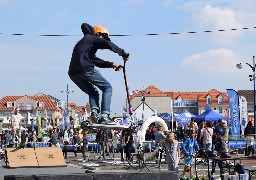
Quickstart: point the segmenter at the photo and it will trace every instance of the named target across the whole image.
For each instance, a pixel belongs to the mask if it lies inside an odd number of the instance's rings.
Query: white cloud
[[[217,32],[213,33],[212,34],[213,38],[215,42],[221,43],[230,44],[234,43],[235,40],[240,37],[242,33],[241,28],[243,27],[242,23],[238,20],[237,15],[237,14],[234,10],[227,8],[214,7],[210,5],[205,5],[200,9],[198,13],[195,17],[196,22],[201,26],[205,28],[206,27],[210,28],[208,29]],[[229,30],[234,28],[239,29],[241,29],[236,31],[233,31]],[[218,30],[223,30],[228,30],[225,32],[218,32]]]
[[[220,49],[212,49],[208,51],[196,54],[191,55],[190,57],[186,57],[181,63],[184,68],[194,69],[194,70],[209,74],[214,74],[218,73],[220,75],[232,74],[237,73],[236,63],[237,64],[241,62],[243,63],[243,59],[247,59],[229,49],[222,48]]]

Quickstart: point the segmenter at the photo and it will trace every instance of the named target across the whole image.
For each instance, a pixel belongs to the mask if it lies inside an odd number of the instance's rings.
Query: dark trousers
[[[99,142],[99,153],[102,153],[100,155],[104,157],[105,157],[105,143],[103,142]]]
[[[245,151],[245,156],[250,156],[251,152],[253,156],[254,152],[254,147],[252,146],[246,146]]]
[[[216,166],[218,163],[219,168],[221,165],[221,161],[217,160],[212,160],[212,173],[211,174],[215,173]]]
[[[129,160],[127,161],[131,160],[131,155],[132,145],[133,144],[129,143],[128,144],[127,143],[125,147],[126,153],[126,160]]]
[[[124,160],[124,151],[126,154],[126,160],[131,160],[131,154],[132,148],[132,144],[128,143],[129,144],[125,144],[127,145],[122,147],[124,149],[120,152],[121,154],[121,160]]]

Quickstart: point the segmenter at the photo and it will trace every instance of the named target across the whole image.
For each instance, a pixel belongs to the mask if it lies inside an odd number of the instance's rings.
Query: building
[[[167,113],[176,112],[181,113],[187,110],[195,115],[199,115],[205,111],[205,105],[208,105],[212,109],[218,113],[226,116],[229,111],[228,97],[226,92],[220,92],[214,89],[212,89],[207,92],[164,92],[152,85],[145,89],[146,90],[141,90],[130,96],[131,100],[131,105],[135,110],[137,118],[142,119],[139,117],[143,117],[146,119],[154,114],[155,110],[159,114],[169,112]],[[151,93],[142,93],[146,91]],[[144,112],[142,107],[144,105]]]
[[[57,99],[50,95],[46,95],[41,93],[34,95],[30,96],[26,95],[22,96],[7,96],[3,97],[0,101],[0,123],[6,128],[9,126],[11,117],[15,109],[19,109],[19,113],[23,116],[23,124],[25,119],[28,128],[31,124],[31,120],[30,122],[31,117],[36,116],[36,112],[40,112],[44,120],[50,122],[55,125],[55,124],[60,125],[60,122],[63,121],[65,113],[64,112],[66,109],[66,103]],[[72,124],[75,125],[80,124],[78,119],[85,114],[84,111],[85,107],[81,106],[78,106],[74,103],[69,103],[68,110],[69,108],[68,118],[72,120]]]
[[[141,90],[135,93],[130,96],[131,101],[131,105],[133,108],[135,112],[138,119],[143,119],[141,120],[147,119],[152,116],[155,112],[159,113],[172,112],[172,107],[173,101],[171,97],[167,94],[152,85],[145,89],[146,90]]]

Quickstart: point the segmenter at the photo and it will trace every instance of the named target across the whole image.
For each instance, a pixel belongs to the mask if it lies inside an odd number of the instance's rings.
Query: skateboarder
[[[72,56],[69,68],[68,74],[71,80],[84,92],[89,95],[89,102],[92,108],[91,107],[92,116],[98,118],[100,112],[100,115],[99,119],[99,123],[108,123],[109,121],[110,108],[112,92],[112,87],[110,83],[105,79],[95,67],[104,68],[112,68],[120,70],[119,65],[112,62],[105,61],[95,56],[98,49],[108,49],[122,56],[124,61],[127,61],[130,55],[109,40],[109,34],[107,29],[100,25],[97,25],[93,27],[86,23],[82,23],[81,27],[84,37],[79,41],[78,41],[73,50]],[[99,102],[99,93],[96,87],[98,87],[102,92],[102,97],[101,108]]]

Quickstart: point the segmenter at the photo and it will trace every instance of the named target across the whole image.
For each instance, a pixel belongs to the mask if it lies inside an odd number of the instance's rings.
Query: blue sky
[[[65,84],[69,84],[69,88],[75,92],[69,94],[69,101],[74,102],[78,105],[85,105],[88,101],[88,96],[81,91],[69,78],[67,74],[70,59],[74,45],[82,36],[80,25],[84,22],[94,25],[100,24],[108,28],[111,34],[126,34],[132,36],[120,37],[111,37],[112,41],[132,55],[127,64],[127,70],[130,91],[137,90],[153,85],[163,91],[207,91],[214,88],[220,91],[225,91],[230,88],[237,90],[244,89],[253,89],[253,83],[249,81],[248,75],[253,72],[245,63],[252,63],[252,58],[256,53],[255,37],[256,33],[256,14],[255,10],[256,6],[255,0],[198,0],[194,1],[186,0],[71,0],[0,0],[0,49],[0,67],[1,83],[0,97],[8,95],[33,95],[37,93],[49,94],[66,101],[66,94],[60,92],[67,89]],[[112,108],[113,113],[121,113],[126,97],[123,76],[121,72],[116,72],[111,69],[99,69],[113,87]],[[122,64],[122,59],[116,54],[107,50],[97,52],[99,58]],[[74,36],[58,37],[47,37],[37,36],[43,34],[65,34]],[[241,62],[244,67],[240,70],[236,69],[236,64]],[[150,33],[160,34],[156,36],[146,36]],[[15,33],[26,34],[22,36],[14,36]],[[198,32],[193,34],[187,32],[191,31]],[[239,29],[232,32],[233,27]],[[176,32],[181,34],[169,34]],[[213,32],[203,32],[209,30]],[[227,30],[222,32],[220,29]]]

